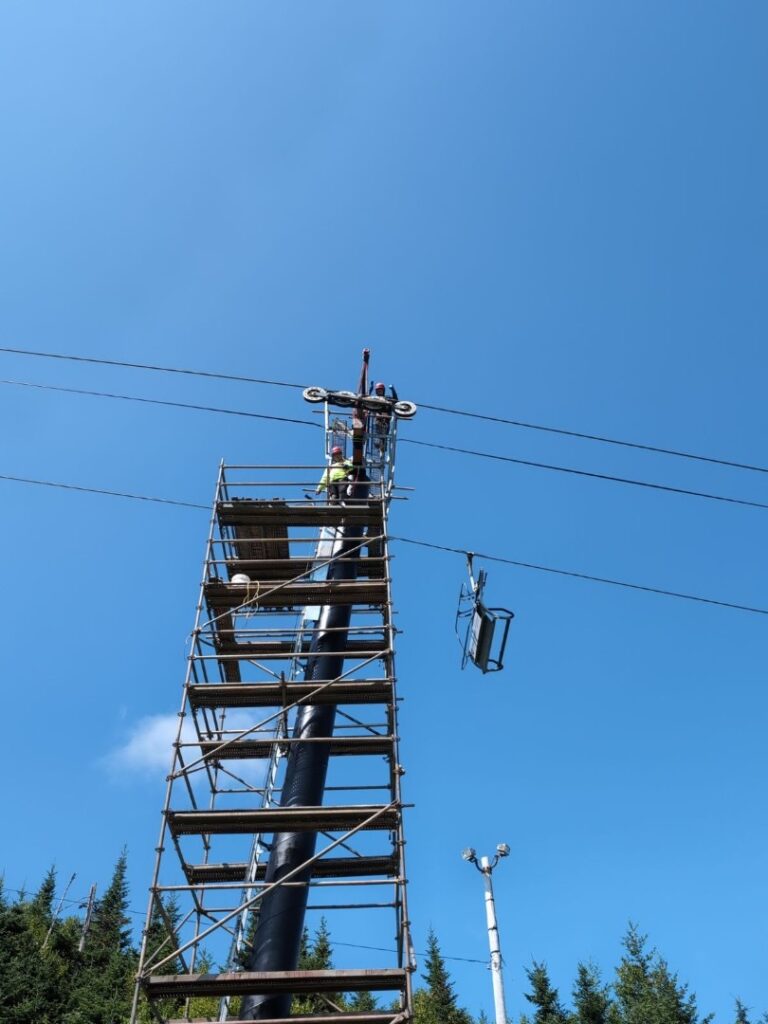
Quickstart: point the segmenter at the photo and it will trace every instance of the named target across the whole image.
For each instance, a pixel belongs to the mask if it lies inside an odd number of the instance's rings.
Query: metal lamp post
[[[505,1002],[502,972],[502,961],[492,882],[492,873],[500,859],[509,855],[510,847],[503,842],[496,846],[496,853],[492,860],[485,856],[478,858],[473,848],[468,848],[461,852],[465,861],[474,864],[483,877],[485,893],[485,903],[491,962],[491,966],[495,1011],[495,1024],[508,1024]]]

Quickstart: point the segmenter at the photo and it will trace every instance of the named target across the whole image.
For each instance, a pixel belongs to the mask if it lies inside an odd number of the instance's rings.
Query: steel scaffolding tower
[[[411,1018],[412,952],[407,907],[398,735],[393,614],[387,524],[393,499],[398,414],[413,415],[408,403],[368,395],[365,368],[358,394],[308,389],[305,398],[322,404],[326,459],[336,446],[351,456],[350,480],[334,495],[309,496],[324,466],[220,466],[203,573],[143,935],[131,1023],[136,1024],[145,1004],[156,1021],[342,1021],[348,1024],[406,1024]],[[326,916],[342,965],[332,970],[298,970],[297,958],[303,926],[319,920]],[[311,1011],[290,1017],[291,998],[309,996]],[[360,993],[375,993],[381,1008],[363,1008]]]

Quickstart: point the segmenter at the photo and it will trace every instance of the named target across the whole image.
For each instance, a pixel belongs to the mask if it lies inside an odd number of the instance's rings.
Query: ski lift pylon
[[[510,627],[514,614],[511,610],[499,607],[491,607],[485,604],[483,595],[487,579],[487,570],[480,569],[475,580],[473,572],[473,552],[466,553],[470,585],[463,584],[460,591],[455,623],[455,630],[462,648],[462,671],[469,660],[484,673],[501,671]],[[466,628],[462,625],[466,619]]]

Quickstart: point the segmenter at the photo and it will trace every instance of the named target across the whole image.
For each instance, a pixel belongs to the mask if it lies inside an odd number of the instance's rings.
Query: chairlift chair
[[[455,630],[462,648],[462,671],[469,660],[485,674],[502,670],[509,630],[514,614],[510,609],[487,606],[483,600],[483,593],[487,580],[487,571],[480,569],[476,581],[473,574],[473,553],[466,553],[469,576],[469,585],[463,584],[460,592],[455,624]],[[468,623],[463,626],[464,619]]]

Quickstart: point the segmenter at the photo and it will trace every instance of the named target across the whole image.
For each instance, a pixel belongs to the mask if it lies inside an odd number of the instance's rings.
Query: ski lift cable
[[[402,443],[480,458],[610,482],[738,505],[768,510],[768,504],[735,497],[700,491],[631,478],[545,463],[499,454],[447,445],[413,438],[399,438]],[[42,390],[135,402],[145,404],[200,411],[322,428],[322,424],[314,421],[268,414],[137,396],[42,384],[16,380],[0,379],[0,383]]]
[[[668,447],[654,445],[569,429],[427,403],[418,402],[421,409],[530,430],[596,442],[759,473],[768,474],[768,467],[696,453]],[[93,357],[71,354],[38,351],[15,347],[0,347],[0,353],[150,371],[303,390],[306,385],[298,383],[251,377],[243,375]]]
[[[669,448],[568,429],[452,408],[424,403],[419,403],[419,408],[469,418],[536,431],[549,433],[660,454],[755,472],[768,473],[767,467],[688,452],[678,449]]]
[[[400,438],[398,442],[481,458],[600,480],[661,491],[762,509],[768,509],[768,504],[745,499],[705,492],[647,481],[590,471],[503,455],[452,446],[409,438]]]
[[[235,409],[196,404],[139,396],[43,384],[10,379],[0,379],[0,384],[12,385],[40,390],[120,400],[197,411],[302,425],[319,428],[323,428],[321,423],[302,419]]]
[[[593,575],[578,571],[564,569],[516,560],[501,556],[473,551],[474,558],[551,574],[563,576],[684,600],[768,616],[768,609],[715,599],[621,580]],[[468,553],[466,549],[397,536],[389,536],[389,540],[460,555],[466,557]]]
[[[46,480],[4,474],[0,474],[0,480],[57,488],[84,493],[123,498],[140,501],[188,508],[199,510],[210,511],[210,504],[207,505],[164,497],[141,495],[132,493]]]
[[[242,375],[141,363],[69,354],[45,352],[18,348],[0,347],[0,352],[11,354],[118,367],[216,379],[297,389],[303,389],[306,385],[289,382],[258,378]]]

